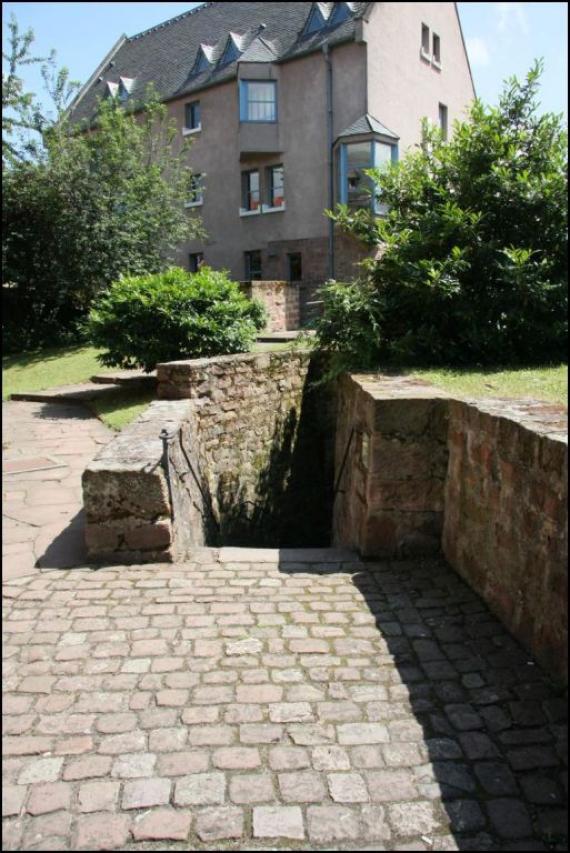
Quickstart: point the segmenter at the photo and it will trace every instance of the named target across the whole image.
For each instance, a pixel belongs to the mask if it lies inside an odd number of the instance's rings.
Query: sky
[[[504,79],[514,74],[523,77],[535,58],[543,57],[545,62],[541,91],[541,110],[559,112],[567,116],[567,96],[568,61],[567,40],[568,5],[561,2],[459,2],[459,11],[478,96],[488,103],[496,103]],[[4,2],[3,6],[3,38],[5,50],[6,25],[11,12],[15,14],[21,30],[31,27],[35,32],[34,50],[36,54],[47,55],[53,47],[56,51],[58,67],[67,66],[72,79],[85,82],[122,33],[132,35],[201,4],[169,2]],[[34,91],[41,101],[43,96],[39,66],[27,66],[24,76],[28,91]]]

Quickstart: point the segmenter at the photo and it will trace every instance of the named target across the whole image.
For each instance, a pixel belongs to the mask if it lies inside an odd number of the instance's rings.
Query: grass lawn
[[[568,368],[566,364],[555,366],[513,369],[459,370],[447,369],[406,371],[411,374],[428,381],[446,390],[464,397],[486,397],[531,398],[553,402],[568,406]]]

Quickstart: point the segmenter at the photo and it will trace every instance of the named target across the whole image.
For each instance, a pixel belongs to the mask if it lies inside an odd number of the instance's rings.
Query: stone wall
[[[256,298],[264,304],[268,315],[266,330],[271,332],[280,331],[297,330],[300,326],[300,284],[295,282],[277,281],[253,281],[241,283],[242,291],[250,298]]]
[[[431,386],[406,379],[405,377],[343,376],[338,385],[338,413],[335,456],[335,482],[338,486],[333,513],[333,543],[357,548],[364,557],[400,557],[433,553],[442,547],[447,560],[484,599],[513,634],[552,673],[566,679],[567,655],[567,414],[562,408],[538,402],[517,403],[503,400],[467,401],[453,400]]]
[[[197,438],[193,450],[202,474],[202,486],[213,525],[208,544],[309,544],[322,545],[326,527],[331,523],[326,493],[332,474],[332,452],[325,450],[331,434],[326,405],[320,405],[319,392],[311,389],[310,372],[315,370],[306,352],[284,352],[247,354],[161,364],[157,368],[159,398],[196,400],[202,403],[195,413]]]
[[[335,451],[335,477],[338,490],[334,501],[333,524],[333,542],[356,547],[363,556],[398,557],[439,551],[443,518],[443,494],[447,463],[447,397],[430,385],[401,378],[354,376],[341,377],[338,390],[338,414]]]
[[[201,495],[192,478],[186,476],[186,454],[192,453],[195,405],[185,401],[152,403],[146,411],[99,452],[83,473],[83,499],[86,518],[86,541],[89,557],[94,560],[116,559],[120,562],[148,562],[180,559],[191,545],[202,545],[206,513]],[[173,438],[168,442],[169,466],[166,465],[160,433],[164,428]]]
[[[466,402],[451,400],[450,404],[449,469],[446,482],[443,550],[450,563],[483,598],[506,626],[549,670],[565,678],[567,663],[568,554],[567,531],[567,416],[559,407],[538,403],[514,403],[510,401],[488,401]]]

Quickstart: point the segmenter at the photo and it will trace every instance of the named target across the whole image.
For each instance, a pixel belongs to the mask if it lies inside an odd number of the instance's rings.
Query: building
[[[70,109],[74,120],[90,121],[100,97],[110,96],[135,100],[152,81],[177,123],[181,138],[193,137],[188,160],[196,176],[188,208],[201,214],[208,238],[180,246],[175,262],[193,270],[203,261],[215,267],[228,269],[236,280],[281,280],[315,282],[351,276],[363,249],[351,238],[337,233],[324,211],[340,200],[354,206],[372,203],[366,189],[368,180],[361,170],[397,158],[401,152],[421,143],[421,120],[425,116],[448,133],[454,119],[461,118],[475,93],[456,5],[451,2],[327,2],[210,2],[132,37],[122,36],[78,94]]]

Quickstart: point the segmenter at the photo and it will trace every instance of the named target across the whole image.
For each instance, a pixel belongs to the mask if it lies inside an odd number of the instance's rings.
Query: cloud
[[[529,25],[526,13],[524,9],[524,4],[520,2],[500,2],[494,4],[494,10],[496,17],[496,25],[498,33],[510,35],[513,31],[518,29],[523,35],[528,35],[529,31]]]
[[[487,66],[490,62],[490,54],[485,40],[479,37],[471,37],[466,39],[466,45],[470,63],[474,66]]]

